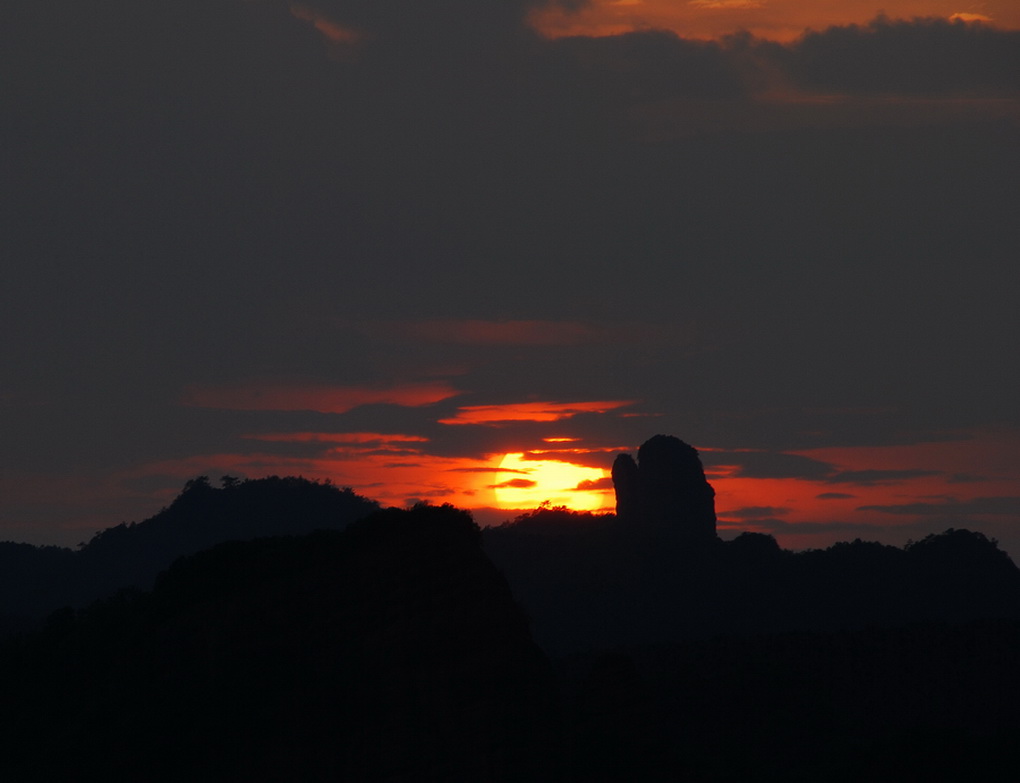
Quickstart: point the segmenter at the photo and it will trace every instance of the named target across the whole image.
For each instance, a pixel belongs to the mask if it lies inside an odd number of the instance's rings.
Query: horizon
[[[891,526],[872,521],[879,513],[902,514],[896,506],[862,505],[862,489],[876,500],[890,494],[890,484],[897,492],[905,482],[938,480],[939,471],[904,470],[838,471],[831,463],[817,462],[804,455],[790,455],[827,468],[831,475],[813,480],[742,477],[739,472],[749,467],[729,464],[732,454],[707,452],[697,448],[707,478],[715,493],[718,537],[728,541],[745,532],[770,534],[784,550],[797,551],[826,548],[836,543],[862,539],[899,547],[951,529],[967,529],[986,535],[1012,557],[1008,544],[983,527],[960,525],[950,518],[940,518],[920,524],[916,522]],[[498,455],[484,467],[446,468],[453,472],[473,474],[483,483],[463,493],[460,502],[444,491],[439,498],[411,497],[392,503],[380,498],[393,497],[391,493],[372,494],[349,485],[338,484],[330,475],[295,477],[348,489],[383,508],[410,508],[419,503],[435,505],[449,504],[470,513],[481,528],[502,525],[541,508],[565,508],[576,513],[616,514],[615,490],[607,469],[592,467],[594,462],[638,449],[591,452],[571,448],[575,459],[586,459],[588,466],[566,463],[562,447],[578,439],[550,438],[560,449]],[[795,507],[762,505],[797,491],[820,507],[835,505],[863,512],[862,522],[828,524]],[[162,513],[193,479],[213,479],[214,472],[189,477],[182,486],[167,495],[161,508],[125,523],[140,523]],[[265,476],[221,475],[220,484],[227,480],[253,480],[289,474],[269,473]],[[999,508],[982,509],[980,498],[967,510],[972,514],[999,515]],[[843,486],[859,493],[831,492],[811,495],[820,488]],[[69,540],[40,542],[17,541],[37,545],[74,546]],[[86,536],[85,541],[93,535],[121,523],[112,522]],[[565,473],[554,466],[570,465],[573,469]],[[911,516],[923,518],[928,509],[921,509]],[[563,482],[583,476],[575,486]],[[759,505],[745,505],[758,500]]]
[[[980,531],[1020,558],[1020,362],[1020,270],[1015,261],[1020,236],[1020,5],[1009,0],[810,3],[805,0],[408,2],[183,0],[170,6],[111,0],[100,9],[12,0],[0,12],[6,122],[0,132],[5,227],[0,248],[10,268],[1,296],[0,540],[71,546],[99,530],[152,516],[193,477],[299,475],[346,486],[385,505],[449,501],[489,525],[539,504],[611,507],[611,460],[658,432],[675,435],[698,448],[715,495],[721,535],[765,531],[793,550],[858,538],[897,545],[954,527]]]

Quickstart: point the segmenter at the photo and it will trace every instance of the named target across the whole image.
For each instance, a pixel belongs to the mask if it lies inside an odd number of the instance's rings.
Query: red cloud
[[[518,478],[514,478],[497,484],[489,485],[490,488],[522,488],[526,489],[535,487],[537,486],[537,482],[533,480]]]
[[[994,20],[990,17],[986,15],[978,13],[962,12],[952,14],[949,18],[952,21],[971,22],[992,23]]]
[[[467,406],[459,408],[455,417],[440,420],[440,423],[453,425],[472,424],[497,424],[514,421],[547,422],[570,418],[580,413],[603,413],[632,404],[634,400],[596,401],[567,403],[551,402],[535,402],[494,405]]]
[[[296,18],[311,23],[320,33],[332,42],[338,44],[356,44],[365,37],[360,31],[340,25],[314,9],[302,4],[290,5],[289,12]]]
[[[607,476],[596,480],[582,480],[574,489],[581,491],[604,490],[612,490],[614,486],[612,478]]]

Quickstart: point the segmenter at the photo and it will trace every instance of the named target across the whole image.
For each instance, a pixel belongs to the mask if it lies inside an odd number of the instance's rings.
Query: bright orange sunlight
[[[577,510],[598,510],[612,505],[612,498],[602,491],[595,489],[576,489],[583,482],[596,482],[609,476],[605,470],[555,460],[525,459],[523,453],[507,453],[501,461],[496,483],[493,487],[498,507],[508,509],[529,509],[538,507],[542,503],[547,502],[554,506],[564,506]]]

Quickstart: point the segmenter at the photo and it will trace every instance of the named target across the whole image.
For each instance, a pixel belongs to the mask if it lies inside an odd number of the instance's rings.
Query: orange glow
[[[314,411],[325,413],[344,413],[360,406],[372,404],[390,404],[408,407],[419,407],[435,403],[457,395],[458,391],[445,382],[400,385],[384,388],[359,386],[291,385],[268,384],[226,387],[188,387],[182,397],[182,404],[195,407],[240,410]]]
[[[995,20],[983,14],[975,13],[962,12],[960,13],[955,13],[949,17],[951,21],[976,22],[987,23],[991,23]]]
[[[635,401],[597,401],[568,403],[544,402],[515,403],[499,405],[466,406],[460,408],[454,417],[440,420],[440,423],[451,425],[474,424],[496,424],[515,421],[550,422],[569,418],[582,413],[603,413],[632,404]]]
[[[297,475],[352,488],[356,492],[383,505],[405,506],[414,502],[451,503],[465,509],[531,510],[546,501],[578,510],[613,509],[615,501],[607,469],[569,462],[570,452],[538,452],[489,455],[477,458],[434,455],[422,450],[427,438],[409,435],[387,435],[375,433],[298,433],[265,433],[248,437],[269,443],[308,443],[311,450],[304,456],[263,451],[251,453],[216,453],[150,463],[120,475],[119,481],[160,478],[166,481],[164,496],[172,498],[185,480],[204,474],[214,479],[224,474],[254,477],[273,475]]]
[[[402,446],[398,443],[385,447],[350,445],[337,447],[304,458],[261,452],[247,454],[217,453],[151,463],[122,474],[121,479],[136,479],[146,477],[163,477],[167,481],[169,497],[173,497],[185,480],[202,474],[215,478],[225,474],[255,477],[274,475],[296,475],[319,481],[329,480],[339,486],[349,486],[356,492],[385,506],[392,505],[402,507],[415,502],[451,503],[465,509],[494,505],[492,486],[497,467],[488,460],[439,456],[423,453],[410,444]]]
[[[834,466],[844,477],[827,480],[742,478],[723,467],[714,469],[708,479],[715,489],[720,533],[726,538],[748,529],[774,534],[782,546],[795,549],[828,546],[835,540],[870,539],[900,544],[934,530],[962,524],[954,519],[954,510],[978,499],[997,499],[1005,505],[1015,496],[1020,462],[1020,437],[1010,433],[979,433],[969,439],[895,446],[824,448],[796,453]],[[978,503],[963,525],[976,530],[1002,531],[1003,514],[980,510],[996,503]],[[945,508],[945,514],[913,514],[915,507]],[[914,472],[928,475],[901,475]],[[879,472],[890,471],[886,478]]]
[[[605,470],[582,466],[557,460],[525,459],[524,453],[508,453],[501,460],[496,482],[492,487],[495,493],[497,507],[508,509],[533,509],[546,502],[554,506],[564,506],[577,510],[596,510],[613,507],[614,502],[604,490],[577,489],[588,482],[598,482],[608,476]]]
[[[650,29],[670,30],[686,38],[715,39],[745,30],[759,37],[783,42],[794,40],[809,28],[817,30],[836,25],[866,24],[881,11],[892,18],[934,17],[969,22],[990,22],[1007,29],[1020,29],[1020,4],[1012,0],[986,0],[980,4],[980,14],[953,0],[886,0],[880,4],[870,0],[842,0],[837,3],[820,3],[815,0],[648,0],[592,0],[579,11],[571,12],[555,6],[538,9],[530,18],[532,26],[547,37],[553,38],[576,35],[603,36]]]
[[[985,492],[992,487],[1004,490],[1015,485],[1017,468],[1020,464],[1020,433],[1000,432],[979,432],[969,436],[962,434],[957,439],[893,446],[824,448],[795,452],[800,455],[842,466],[854,466],[863,465],[870,469],[895,470],[904,468],[939,471],[957,479],[956,487],[965,492],[973,491],[979,483]],[[973,477],[981,477],[982,481],[973,481]]]
[[[298,19],[311,23],[319,32],[333,43],[342,44],[354,44],[362,40],[363,34],[356,30],[345,27],[331,20],[320,12],[303,4],[294,4],[289,7],[290,14]]]

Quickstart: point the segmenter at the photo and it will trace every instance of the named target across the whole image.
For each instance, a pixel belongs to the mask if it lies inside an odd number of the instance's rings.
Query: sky
[[[300,475],[349,487],[386,505],[452,502],[492,525],[545,501],[581,509],[613,508],[608,471],[615,456],[662,432],[698,447],[714,488],[721,536],[759,530],[798,550],[858,538],[901,544],[953,526],[981,530],[1020,558],[1020,218],[1020,7],[1012,0],[643,0],[313,0],[5,1],[0,9],[0,251],[5,276],[0,290],[0,539],[73,546],[105,527],[154,515],[193,477]]]

